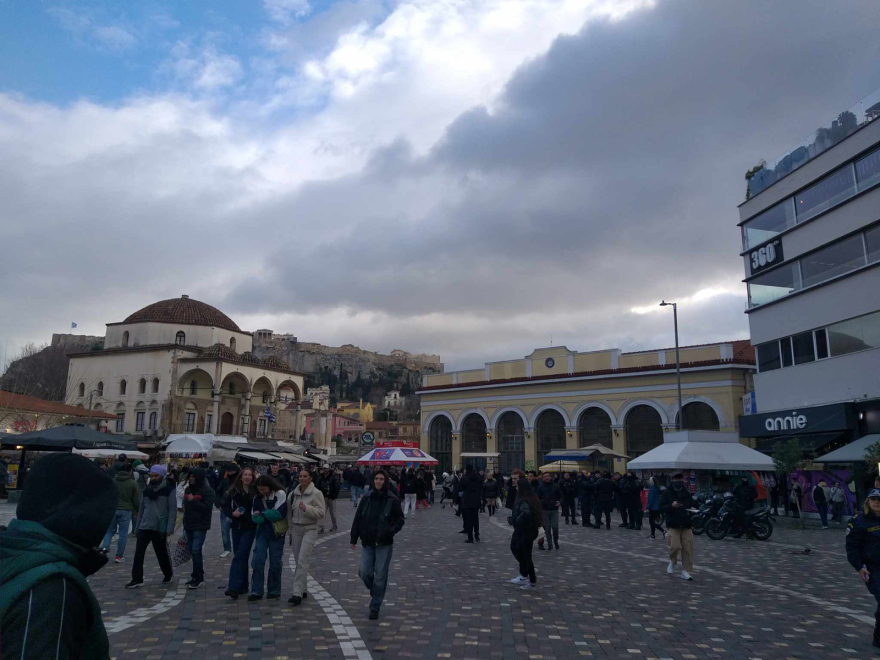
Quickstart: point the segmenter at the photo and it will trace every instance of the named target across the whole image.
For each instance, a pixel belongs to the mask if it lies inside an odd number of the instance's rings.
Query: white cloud
[[[114,50],[126,50],[136,45],[138,40],[133,31],[118,24],[105,24],[97,21],[84,11],[75,11],[62,7],[51,7],[47,11],[61,26],[64,30],[85,41],[92,40],[100,46]]]
[[[294,17],[301,17],[307,15],[311,10],[311,6],[308,0],[263,0],[264,7],[272,20],[282,25],[289,25]]]
[[[236,57],[222,52],[210,44],[195,51],[188,43],[180,41],[172,48],[172,59],[170,65],[176,77],[186,83],[201,91],[210,91],[234,85],[242,78],[243,72],[242,66]]]

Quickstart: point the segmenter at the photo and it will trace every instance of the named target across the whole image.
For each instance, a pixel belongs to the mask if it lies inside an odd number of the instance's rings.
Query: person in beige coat
[[[287,602],[297,607],[307,595],[306,588],[310,557],[317,538],[317,523],[325,516],[325,501],[322,493],[312,482],[311,474],[304,468],[299,472],[298,479],[299,485],[291,491],[288,497],[288,512],[289,530],[292,538],[293,554],[296,564],[293,594]]]

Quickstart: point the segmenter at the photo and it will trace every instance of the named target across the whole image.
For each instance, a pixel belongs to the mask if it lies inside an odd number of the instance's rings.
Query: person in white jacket
[[[296,564],[293,593],[288,602],[296,607],[307,595],[306,586],[310,557],[317,538],[317,523],[325,516],[325,501],[322,493],[312,482],[311,474],[304,468],[299,472],[298,479],[299,485],[290,492],[288,499],[289,528],[292,539],[293,555]]]

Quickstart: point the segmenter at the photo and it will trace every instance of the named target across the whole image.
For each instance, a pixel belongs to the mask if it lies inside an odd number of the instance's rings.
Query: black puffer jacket
[[[561,502],[563,497],[561,489],[556,483],[550,482],[544,482],[539,485],[537,492],[538,497],[541,502],[542,509],[546,511],[558,510],[557,503]]]
[[[463,509],[476,509],[480,508],[482,496],[482,479],[475,473],[471,472],[465,474],[461,479],[459,485],[459,491],[463,492],[460,507]]]
[[[483,496],[488,499],[489,498],[496,498],[499,496],[500,490],[497,480],[491,479],[493,480],[487,480],[483,485]]]
[[[404,526],[405,521],[400,501],[390,490],[387,481],[381,491],[372,488],[367,497],[362,498],[359,505],[352,524],[350,539],[350,544],[355,545],[360,537],[363,546],[381,546],[393,544],[393,538]]]
[[[558,483],[560,489],[565,502],[571,502],[576,501],[578,489],[577,482],[571,478],[566,479],[564,476]]]
[[[520,499],[516,504],[511,517],[513,521],[514,532],[512,542],[512,547],[523,542],[531,543],[538,535],[541,522],[535,519],[528,502]]]
[[[215,492],[206,481],[206,471],[201,468],[196,468],[190,472],[195,478],[195,485],[187,486],[183,503],[184,513],[183,526],[185,531],[208,531],[211,527],[212,511],[215,499]],[[188,499],[185,495],[192,495],[193,497]]]
[[[692,527],[692,514],[686,510],[695,506],[695,500],[683,482],[679,482],[673,481],[671,486],[665,490],[661,496],[659,509],[666,514],[667,527],[674,529],[687,529]],[[677,501],[683,506],[675,507],[672,506]]]
[[[597,481],[594,487],[594,497],[600,502],[606,504],[613,502],[616,490],[616,486],[613,480],[607,477],[603,477]]]
[[[256,524],[252,519],[253,501],[256,493],[250,493],[235,491],[228,489],[223,495],[220,502],[219,508],[226,516],[230,518],[232,528],[244,531],[256,528]],[[233,512],[241,507],[245,510],[240,517],[233,517]]]

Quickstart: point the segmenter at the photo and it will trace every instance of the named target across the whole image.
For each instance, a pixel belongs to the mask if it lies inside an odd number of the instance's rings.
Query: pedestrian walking
[[[399,498],[390,490],[387,475],[383,470],[377,470],[373,476],[373,487],[369,495],[363,498],[353,519],[350,537],[351,550],[355,550],[360,537],[362,548],[358,573],[371,595],[369,619],[377,619],[385,595],[393,549],[393,538],[404,526],[405,520]]]
[[[577,482],[572,473],[565,472],[562,479],[558,483],[562,496],[561,505],[562,503],[562,514],[566,524],[569,524],[569,518],[572,524],[577,524],[576,515],[576,507],[578,492],[578,487]]]
[[[427,470],[423,473],[427,491],[427,501],[429,505],[433,505],[435,502],[435,491],[437,482],[436,473],[432,470]]]
[[[507,482],[507,491],[505,504],[505,508],[509,509],[513,512],[518,496],[518,483],[520,479],[526,478],[524,471],[518,468],[514,468],[511,473],[511,475]]]
[[[207,534],[210,529],[215,493],[206,480],[206,472],[204,468],[193,468],[189,474],[189,485],[185,488],[183,505],[184,509],[183,520],[183,525],[188,547],[192,555],[193,568],[190,581],[185,585],[191,589],[198,589],[203,585],[205,577],[204,570],[203,547]]]
[[[541,504],[543,512],[543,528],[548,550],[553,550],[553,545],[559,551],[559,513],[558,509],[562,499],[562,492],[558,484],[553,482],[551,474],[545,472],[542,477],[543,481],[538,487],[537,496]],[[538,548],[543,550],[543,538],[538,544]]]
[[[655,539],[655,530],[659,529],[663,536],[663,540],[667,538],[667,533],[659,522],[660,514],[660,503],[663,490],[656,481],[654,477],[649,478],[650,487],[648,495],[647,504],[649,514],[650,538]]]
[[[479,510],[482,498],[482,483],[479,475],[474,472],[472,465],[466,465],[464,476],[460,480],[459,487],[461,494],[461,502],[460,506],[464,527],[464,531],[467,535],[466,543],[480,542]]]
[[[115,516],[105,534],[102,545],[103,552],[108,554],[114,533],[118,533],[117,548],[115,558],[115,563],[122,563],[127,543],[130,524],[133,516],[140,508],[141,494],[131,474],[131,465],[126,463],[118,462],[116,466],[115,484],[118,491],[118,498]]]
[[[594,498],[596,509],[596,529],[601,528],[602,520],[603,514],[605,518],[605,525],[607,530],[611,530],[611,514],[616,494],[616,486],[608,471],[605,471],[598,480],[595,485]]]
[[[793,480],[789,489],[789,497],[790,507],[792,511],[793,517],[798,518],[800,517],[800,512],[802,509],[802,498],[803,492],[801,487],[797,481]]]
[[[257,478],[254,469],[250,467],[244,467],[237,475],[235,482],[224,493],[221,503],[221,511],[231,519],[231,543],[233,553],[225,595],[235,600],[240,594],[249,592],[248,566],[256,534],[256,524],[252,518],[254,500],[257,495],[256,482]]]
[[[643,513],[641,501],[641,483],[634,472],[628,471],[620,481],[621,497],[623,505],[626,508],[628,520],[627,528],[634,530],[642,530],[642,524]]]
[[[500,486],[493,473],[489,473],[487,480],[483,485],[483,496],[485,499],[489,517],[494,516],[497,507],[496,505],[500,492]]]
[[[666,572],[670,574],[674,573],[679,553],[681,554],[682,564],[681,578],[685,580],[694,580],[690,574],[693,569],[693,549],[694,545],[691,514],[688,510],[695,506],[695,500],[684,484],[682,473],[675,473],[672,478],[671,486],[661,496],[659,509],[666,515],[668,532],[667,539],[670,561]]]
[[[166,468],[161,465],[155,465],[150,469],[148,482],[142,494],[139,510],[136,534],[136,548],[132,567],[131,580],[125,587],[130,589],[143,586],[143,565],[147,547],[152,545],[164,577],[161,584],[169,584],[173,578],[173,569],[168,550],[167,539],[173,535],[175,526],[177,507],[175,487],[166,480]]]
[[[22,492],[15,516],[7,528],[0,530],[0,628],[2,632],[2,656],[4,660],[15,658],[109,659],[109,640],[103,623],[101,607],[86,580],[108,562],[106,556],[98,551],[98,547],[116,512],[118,495],[112,478],[88,459],[78,455],[58,452],[44,457],[35,465]]]
[[[428,489],[425,472],[420,469],[416,474],[415,479],[416,501],[415,509],[418,509],[420,505],[425,509],[430,508],[427,499]]]
[[[813,489],[812,494],[813,501],[819,513],[823,530],[828,529],[828,523],[827,519],[828,505],[827,497],[825,488],[827,483],[822,479]]]
[[[869,491],[863,506],[863,511],[848,522],[845,545],[848,561],[859,574],[868,591],[876,598],[877,606],[874,615],[875,622],[872,645],[880,649],[880,490],[875,488]]]
[[[349,476],[350,490],[351,498],[355,509],[357,508],[359,499],[362,493],[364,484],[364,476],[356,466],[351,471]]]
[[[287,494],[282,484],[269,475],[262,475],[255,481],[257,494],[253,499],[251,517],[256,526],[252,567],[253,568],[250,593],[248,597],[249,603],[263,598],[265,563],[268,555],[269,562],[268,579],[266,585],[267,599],[279,599],[281,594],[282,559],[285,540],[289,526],[287,511]]]
[[[404,517],[408,517],[410,513],[414,513],[417,495],[416,488],[414,470],[410,467],[407,471],[401,474],[400,488],[404,499],[403,509]]]
[[[298,473],[298,486],[291,491],[288,500],[289,529],[292,537],[293,555],[296,564],[293,593],[287,602],[297,607],[307,595],[306,590],[309,564],[312,551],[317,539],[317,522],[325,516],[325,503],[323,495],[313,482],[311,473],[304,468]]]
[[[510,546],[512,552],[519,564],[519,574],[509,582],[527,590],[536,588],[537,582],[536,573],[532,555],[533,544],[539,533],[539,527],[543,520],[543,508],[538,498],[527,479],[521,477],[516,484],[516,502],[510,520],[514,528]]]
[[[230,489],[237,479],[240,472],[238,465],[234,462],[227,465],[221,478],[217,479],[217,484],[215,488],[215,502],[217,507],[220,511],[220,519],[221,537],[223,549],[219,557],[224,558],[229,556],[233,550],[231,538],[232,518],[224,512],[222,505],[225,493]]]
[[[324,497],[325,503],[325,519],[328,515],[331,519],[331,532],[337,532],[336,506],[336,502],[340,489],[340,485],[338,477],[333,469],[325,466],[321,471],[317,486]],[[325,520],[323,519],[319,522],[318,531],[319,534],[324,533],[324,526]]]
[[[845,501],[845,494],[841,486],[840,482],[835,482],[831,490],[829,499],[832,513],[832,519],[836,524],[840,525],[844,511]]]
[[[444,471],[443,476],[441,499],[441,508],[445,508],[445,500],[448,499],[452,500],[453,498],[452,492],[453,482],[453,475],[452,475]]]
[[[593,496],[594,484],[592,478],[587,470],[583,470],[581,475],[577,478],[577,490],[581,512],[582,521],[582,525],[586,527],[592,527],[592,521],[593,505],[592,500]],[[575,519],[574,524],[578,524]]]

